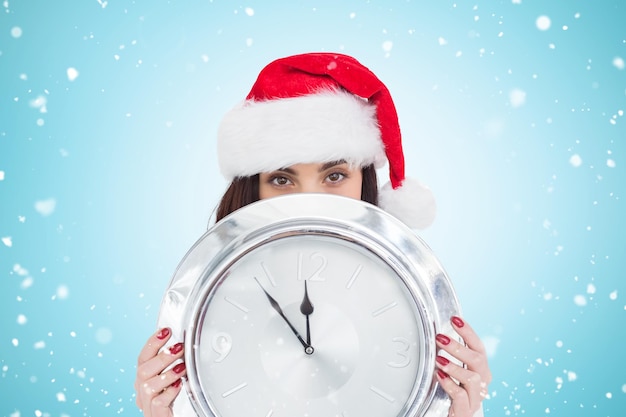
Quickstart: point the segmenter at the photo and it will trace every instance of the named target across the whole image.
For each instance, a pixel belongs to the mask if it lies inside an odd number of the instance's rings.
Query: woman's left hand
[[[452,401],[449,412],[449,417],[472,417],[481,407],[482,402],[488,394],[488,385],[491,381],[492,377],[483,343],[471,327],[459,317],[453,316],[451,320],[454,330],[465,340],[465,345],[456,341],[445,335],[441,334],[436,336],[437,346],[466,366],[458,365],[439,354],[436,359],[437,369],[437,378],[442,387],[448,394]]]

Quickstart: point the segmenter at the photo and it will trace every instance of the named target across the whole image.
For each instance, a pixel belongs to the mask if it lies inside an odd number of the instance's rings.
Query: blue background
[[[390,88],[399,110],[409,173],[432,187],[439,205],[437,223],[422,233],[452,277],[466,317],[487,344],[494,378],[485,410],[491,416],[623,416],[626,411],[625,318],[626,223],[624,219],[626,130],[626,3],[620,0],[572,1],[273,1],[79,1],[7,0],[0,7],[0,324],[0,416],[139,416],[133,390],[136,356],[154,329],[161,297],[179,260],[204,230],[226,185],[216,168],[215,131],[221,116],[245,96],[262,66],[277,57],[309,51],[336,51],[353,55],[376,73]]]

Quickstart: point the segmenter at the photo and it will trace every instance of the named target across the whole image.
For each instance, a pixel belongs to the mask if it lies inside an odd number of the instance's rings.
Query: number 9
[[[227,357],[231,350],[232,346],[232,339],[229,334],[220,332],[220,333],[215,334],[212,340],[212,348],[219,356],[213,361],[217,363],[223,361]]]

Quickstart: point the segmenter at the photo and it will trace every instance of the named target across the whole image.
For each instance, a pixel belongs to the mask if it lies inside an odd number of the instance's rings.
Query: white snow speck
[[[19,340],[15,338],[13,338],[11,342],[13,346],[17,347],[19,344]]]
[[[245,13],[249,16],[253,16],[254,14],[254,9],[250,8],[251,7],[246,7],[245,9]]]
[[[548,16],[544,15],[542,15],[537,18],[535,23],[537,28],[542,31],[545,31],[549,29],[551,25],[551,20]]]
[[[512,0],[512,4],[521,4],[522,2],[522,0]]]
[[[509,94],[509,101],[512,107],[516,108],[520,107],[525,104],[526,100],[526,92],[520,89],[515,89],[511,90]]]
[[[253,39],[251,38],[247,38],[246,41],[246,45],[247,47],[251,47],[253,43]]]
[[[61,392],[60,392],[56,394],[57,401],[61,402],[65,402],[66,400],[65,394]]]
[[[4,180],[5,178],[5,172],[2,170],[0,170],[0,181]]]
[[[573,167],[577,168],[581,166],[582,164],[582,158],[577,154],[575,154],[570,157],[569,162]]]
[[[43,216],[47,216],[51,215],[54,211],[56,207],[56,200],[52,198],[50,199],[37,201],[34,206],[36,211]]]
[[[607,163],[606,161],[607,167],[611,168],[615,168],[616,166],[616,164],[614,160],[612,159],[607,159]]]
[[[497,348],[500,342],[499,338],[495,336],[485,336],[482,340],[488,357],[490,358],[494,356],[495,356],[496,352],[497,352]]]
[[[596,288],[594,284],[591,283],[587,285],[587,293],[590,294],[595,294],[596,292]]]
[[[556,347],[561,348],[563,347],[563,342],[560,340],[556,342]]]
[[[611,392],[607,392],[605,395],[607,399],[611,399],[612,398],[612,394]]]
[[[567,374],[568,381],[571,382],[575,381],[577,379],[577,375],[576,373],[572,371],[568,371]]]
[[[625,66],[625,62],[623,58],[619,57],[615,57],[612,62],[615,67],[620,70],[624,70]]]
[[[69,81],[73,81],[78,77],[79,73],[75,68],[71,67],[69,67],[66,72]]]
[[[392,50],[393,44],[393,42],[391,41],[385,41],[384,43],[383,41],[382,48],[383,50],[388,53]]]
[[[446,39],[442,37],[439,37],[438,40],[439,45],[442,46],[447,45],[448,43]]]
[[[46,104],[47,104],[47,100],[45,96],[40,95],[36,98],[30,101],[29,104],[32,108],[37,108],[42,113],[47,113],[47,109]]]
[[[574,302],[577,306],[581,307],[586,306],[587,302],[587,300],[585,296],[583,295],[576,295],[574,298]]]
[[[97,342],[101,344],[107,344],[111,342],[113,336],[112,331],[108,328],[104,327],[97,329],[95,337]]]
[[[11,28],[11,36],[16,39],[21,37],[22,35],[22,30],[20,27],[14,26],[16,27]]]
[[[625,384],[623,385],[622,386],[622,392],[626,394],[626,384]]]
[[[45,348],[45,342],[43,341],[37,341],[39,342],[35,342],[33,347],[36,349],[36,350]]]
[[[63,300],[63,299],[67,299],[69,295],[69,291],[68,287],[64,285],[61,285],[57,288],[56,293],[56,298]]]
[[[617,290],[614,291],[609,294],[609,296],[610,300],[614,300],[613,301],[617,299]]]
[[[1,237],[3,238],[1,239],[4,245],[8,247],[12,247],[12,238],[9,236],[5,237]]]
[[[18,324],[22,325],[26,324],[28,320],[27,319],[25,315],[21,314],[19,314],[16,321],[17,321]]]

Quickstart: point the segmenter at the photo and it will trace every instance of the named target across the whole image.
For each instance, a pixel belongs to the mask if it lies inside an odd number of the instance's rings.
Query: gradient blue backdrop
[[[488,345],[494,378],[485,407],[490,416],[622,416],[626,413],[625,318],[626,223],[624,219],[626,130],[626,4],[622,0],[572,1],[505,0],[501,1],[247,1],[84,0],[80,1],[6,0],[0,7],[0,362],[0,416],[140,416],[134,404],[133,385],[137,353],[154,329],[161,297],[179,260],[204,230],[225,184],[217,171],[214,134],[221,116],[245,96],[261,67],[274,58],[307,51],[338,51],[357,57],[385,81],[394,96],[403,129],[409,176],[420,178],[434,190],[439,205],[438,221],[421,235],[437,253],[455,283],[466,316]]]

